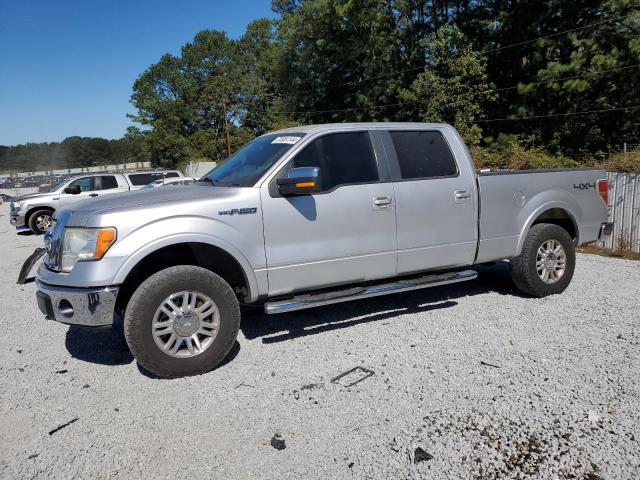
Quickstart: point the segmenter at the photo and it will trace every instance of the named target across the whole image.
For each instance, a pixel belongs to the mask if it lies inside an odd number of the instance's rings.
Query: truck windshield
[[[221,163],[199,180],[203,182],[209,182],[217,186],[250,187],[296,143],[303,137],[304,133],[289,133],[285,134],[271,134],[262,136],[249,143]]]
[[[55,192],[62,188],[69,180],[69,178],[67,178],[65,179],[60,181],[50,188],[49,192]]]

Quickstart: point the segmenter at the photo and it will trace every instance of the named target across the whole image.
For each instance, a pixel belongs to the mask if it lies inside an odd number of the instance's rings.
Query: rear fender
[[[548,210],[556,208],[565,211],[573,223],[575,228],[577,237],[580,238],[580,227],[581,209],[578,203],[568,192],[560,190],[549,190],[540,193],[529,200],[518,215],[518,224],[522,225],[516,251],[516,256],[521,254],[524,243],[527,233],[538,217]]]

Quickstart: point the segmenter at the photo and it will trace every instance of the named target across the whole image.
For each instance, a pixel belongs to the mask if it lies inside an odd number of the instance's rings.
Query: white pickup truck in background
[[[140,189],[144,186],[159,179],[181,177],[181,173],[175,169],[170,171],[157,171],[118,173],[100,173],[75,176],[65,180],[52,187],[49,192],[28,194],[13,198],[10,205],[10,222],[19,230],[30,230],[37,234],[43,234],[52,222],[53,214],[57,209],[70,207],[82,200],[100,196],[132,191]]]

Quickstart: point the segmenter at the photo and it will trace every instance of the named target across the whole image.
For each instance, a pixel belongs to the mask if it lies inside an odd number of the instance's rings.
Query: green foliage
[[[640,138],[639,111],[563,115],[586,110],[601,110],[634,104],[640,93],[640,68],[625,68],[640,63],[639,0],[586,0],[577,5],[561,0],[537,2],[439,2],[429,0],[273,0],[272,7],[280,17],[274,21],[263,19],[253,22],[242,37],[234,41],[218,31],[203,31],[182,48],[180,56],[166,55],[137,79],[132,100],[139,112],[135,119],[153,130],[145,139],[153,163],[167,167],[196,157],[218,160],[227,155],[222,101],[227,105],[232,150],[253,136],[278,127],[306,123],[354,121],[428,121],[453,123],[479,157],[478,164],[515,168],[574,166],[591,162],[590,157],[619,149],[622,142]]]
[[[500,91],[496,102],[485,111],[486,116],[498,118],[528,116],[545,116],[538,119],[503,121],[488,124],[485,133],[495,137],[500,133],[512,133],[522,136],[533,135],[539,145],[577,157],[620,149],[625,139],[640,137],[639,110],[602,112],[585,115],[570,115],[546,116],[571,112],[601,110],[638,104],[635,100],[640,97],[640,69],[627,67],[638,65],[640,58],[640,3],[636,0],[585,0],[577,4],[561,1],[496,3],[488,9],[486,17],[499,19],[495,25],[487,25],[484,34],[493,48],[520,42],[528,42],[516,47],[489,52],[488,72],[490,80],[500,87],[517,85],[519,88]],[[542,36],[532,43],[526,41]]]
[[[514,135],[500,134],[497,139],[486,146],[471,146],[471,152],[476,168],[509,169],[529,169],[552,168],[568,168],[579,167],[580,163],[565,156],[549,154],[544,148],[532,146],[528,148]]]
[[[602,167],[608,171],[617,172],[621,172],[640,173],[640,150],[626,153],[617,153],[610,156],[603,161],[593,161],[592,165]]]
[[[478,52],[472,50],[470,44],[456,25],[443,25],[423,43],[429,53],[427,66],[424,73],[420,73],[406,96],[407,100],[419,102],[419,111],[420,119],[427,122],[444,122],[454,124],[469,146],[479,144],[482,133],[481,129],[475,122],[482,113],[482,104],[494,98],[488,87],[485,63]]]
[[[273,22],[262,19],[250,24],[244,36],[238,40],[229,39],[224,32],[207,30],[199,32],[192,42],[182,47],[181,56],[164,55],[158,63],[153,65],[135,81],[132,102],[139,111],[132,119],[153,128],[145,141],[153,166],[172,167],[195,159],[219,161],[227,156],[225,113],[231,139],[230,143],[234,150],[254,137],[267,131],[275,124],[281,124],[286,119],[271,107],[278,99],[264,94],[275,81],[278,53],[275,47]]]
[[[568,0],[446,2],[431,0],[273,0],[272,8],[279,16],[277,20],[261,19],[252,22],[238,40],[216,30],[202,30],[175,55],[165,54],[135,80],[131,101],[138,111],[132,118],[146,129],[130,131],[119,141],[70,138],[59,144],[27,145],[0,150],[0,165],[89,165],[117,158],[150,159],[155,166],[173,167],[194,160],[220,160],[227,155],[225,109],[232,151],[267,130],[307,123],[358,121],[428,121],[453,123],[473,149],[480,166],[531,168],[595,164],[610,156],[607,166],[637,172],[636,156],[618,157],[610,153],[622,150],[622,142],[640,143],[640,109],[604,112],[608,109],[638,105],[640,88],[640,0]],[[589,114],[572,114],[596,110]]]

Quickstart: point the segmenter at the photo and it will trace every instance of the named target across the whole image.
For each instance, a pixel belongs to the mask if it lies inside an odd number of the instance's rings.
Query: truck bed
[[[598,194],[597,181],[606,178],[606,173],[603,169],[589,168],[573,169],[527,170],[477,171],[477,179],[479,206],[478,236],[479,240],[476,262],[486,262],[515,256],[519,254],[526,230],[543,215],[547,218],[567,221],[568,216],[576,232],[576,243],[580,244],[597,240],[603,216],[606,216],[607,207]]]

